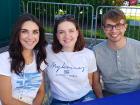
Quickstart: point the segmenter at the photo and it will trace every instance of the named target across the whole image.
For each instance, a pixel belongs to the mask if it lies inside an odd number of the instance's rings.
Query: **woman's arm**
[[[43,79],[40,87],[34,100],[32,105],[42,105],[45,94],[45,85],[44,76],[44,72],[43,74]]]
[[[92,85],[93,73],[88,73],[88,76],[89,82],[92,88]]]
[[[96,97],[100,98],[103,97],[101,83],[100,82],[100,78],[99,73],[97,70],[96,72],[90,73],[89,74],[90,80],[89,80],[92,87],[95,93]]]
[[[12,91],[11,78],[7,76],[1,75],[0,76],[0,98],[1,100],[3,105],[30,105],[28,104],[27,104],[12,97]]]

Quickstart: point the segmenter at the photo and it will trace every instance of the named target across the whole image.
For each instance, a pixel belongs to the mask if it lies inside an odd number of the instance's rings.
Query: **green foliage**
[[[96,7],[100,5],[111,5],[118,6],[122,5],[124,0],[33,0],[36,1],[50,2],[62,3],[66,3],[77,4],[88,4],[92,5]],[[33,1],[31,0],[21,0],[22,4],[24,7],[25,9],[25,5],[26,6],[28,1]]]
[[[45,32],[48,33],[52,33],[53,31],[53,27],[44,27]]]
[[[139,36],[140,31],[140,27],[138,26],[131,26],[129,25],[125,35],[134,39],[140,40],[140,34]]]
[[[127,20],[131,20],[140,21],[140,16],[127,16]]]
[[[91,13],[91,11],[90,10],[86,10],[89,12],[86,12],[85,9],[83,13],[82,8],[77,7],[80,9],[71,8],[71,10],[67,9],[66,7],[56,6],[55,9],[52,5],[50,9],[49,7],[47,8],[42,7],[38,8],[37,9],[38,5],[36,5],[36,10],[37,8],[36,15],[37,15],[43,18],[43,14],[45,14],[47,10],[48,15],[49,14],[47,18],[50,21],[54,21],[50,19],[52,19],[56,16],[54,15],[62,15],[66,13],[71,14],[73,14],[73,9],[77,10],[75,12],[76,15],[75,16],[78,21],[80,21],[84,19],[86,20],[86,16],[88,16],[88,19],[91,20],[91,16],[93,15],[87,15]],[[80,3],[83,4],[89,4],[94,6],[95,9],[97,7],[95,6],[102,5],[122,5],[120,4],[124,1],[122,0],[34,0],[37,1],[54,2],[65,3],[80,4]],[[91,37],[89,38],[93,37],[91,38],[95,37],[91,35],[96,35],[96,38],[100,38],[102,39],[106,38],[102,29],[100,28],[98,28],[96,32],[95,34],[95,32],[90,30],[91,29],[87,30],[84,30],[82,31],[86,38],[87,37]],[[126,36],[136,39],[140,40],[140,36],[138,36],[140,32],[140,28],[138,27],[130,26],[129,28],[128,26],[128,31],[126,32]],[[127,16],[128,23],[131,20],[135,20],[140,21],[140,16]],[[48,33],[52,33],[53,31],[52,26],[48,23],[46,24],[48,25],[45,29],[46,32]],[[30,0],[20,0],[26,5],[28,1],[32,1]],[[102,13],[105,13],[106,10],[102,10]],[[55,14],[53,14],[50,12],[55,11]],[[89,25],[90,27],[90,23],[86,23]],[[34,6],[31,7],[34,9]],[[97,18],[100,20],[100,17]],[[84,18],[82,17],[85,16]],[[42,10],[39,10],[40,9]],[[39,12],[40,11],[42,12]],[[95,11],[94,12],[95,14]],[[99,14],[99,11],[98,12]]]
[[[55,14],[58,15],[63,15],[67,13],[67,11],[60,9],[58,9]]]

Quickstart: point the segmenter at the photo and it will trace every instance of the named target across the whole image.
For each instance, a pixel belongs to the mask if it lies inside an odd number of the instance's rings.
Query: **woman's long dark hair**
[[[22,54],[23,48],[19,40],[20,32],[21,28],[23,23],[27,21],[32,21],[38,25],[40,34],[39,38],[39,42],[37,44],[34,48],[35,55],[36,59],[37,69],[39,73],[41,69],[40,66],[43,61],[46,63],[48,62],[45,61],[46,57],[46,51],[45,47],[47,44],[46,39],[45,41],[44,30],[41,24],[37,18],[31,14],[26,13],[21,16],[20,16],[15,25],[13,29],[11,41],[9,47],[10,60],[11,66],[11,72],[13,72],[17,74],[18,75],[20,75],[22,73],[23,69],[25,66],[25,61]]]

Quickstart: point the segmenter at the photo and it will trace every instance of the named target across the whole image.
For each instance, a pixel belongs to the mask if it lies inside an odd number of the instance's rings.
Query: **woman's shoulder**
[[[10,66],[10,61],[9,52],[7,51],[5,52],[0,53],[0,65],[3,65],[1,66],[0,67],[0,73],[1,75],[10,76],[11,75]]]
[[[52,50],[52,44],[48,44],[46,47],[46,50]]]
[[[49,56],[53,54],[54,54],[54,53],[52,49],[52,45],[50,44],[49,43],[46,47],[47,57],[49,54]]]
[[[92,50],[88,48],[84,48],[83,51],[88,52],[94,52]]]
[[[7,58],[5,59],[9,58],[9,52],[7,51],[0,53],[0,58]]]
[[[9,52],[8,51],[0,53],[0,65],[2,65],[1,68],[6,67],[8,67],[10,64],[10,59]]]
[[[90,55],[94,54],[94,53],[91,49],[87,48],[85,48],[82,50],[82,54],[83,53]]]

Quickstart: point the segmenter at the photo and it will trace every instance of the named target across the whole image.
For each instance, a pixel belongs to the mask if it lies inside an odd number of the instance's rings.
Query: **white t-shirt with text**
[[[47,48],[47,62],[48,64],[47,71],[50,82],[51,90],[53,98],[63,101],[71,101],[76,100],[82,97],[88,93],[92,89],[89,83],[88,74],[89,73],[95,72],[97,70],[95,56],[94,57],[94,52],[86,48],[83,49],[83,50],[76,52],[60,52],[56,54],[52,51],[51,46],[52,45],[48,45]]]

